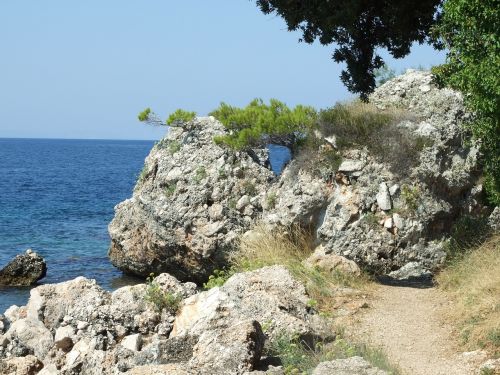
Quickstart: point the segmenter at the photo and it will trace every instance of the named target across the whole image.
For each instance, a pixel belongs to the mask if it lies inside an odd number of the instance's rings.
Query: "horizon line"
[[[154,142],[159,140],[157,139],[141,139],[121,138],[117,139],[107,138],[73,138],[51,137],[4,137],[0,136],[0,139],[21,140],[76,140],[80,141],[84,140],[93,141],[91,140],[98,141],[149,141]]]

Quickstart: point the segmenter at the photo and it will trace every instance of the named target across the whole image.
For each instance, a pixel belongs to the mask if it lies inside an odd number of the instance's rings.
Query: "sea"
[[[155,141],[30,139],[0,139],[0,269],[4,267],[12,258],[30,248],[45,258],[48,266],[47,275],[39,284],[61,282],[80,276],[96,279],[99,285],[110,291],[125,285],[135,284],[143,280],[124,275],[110,264],[107,253],[110,241],[107,226],[113,217],[115,205],[131,196],[136,180]],[[0,315],[11,305],[25,305],[29,297],[30,287],[0,287]],[[271,165],[274,172],[279,174],[284,165],[290,158],[290,151],[283,147],[270,145]]]

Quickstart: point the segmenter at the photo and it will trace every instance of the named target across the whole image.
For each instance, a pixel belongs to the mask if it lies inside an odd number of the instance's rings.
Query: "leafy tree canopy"
[[[491,203],[499,205],[500,201],[500,53],[500,4],[498,0],[447,0],[443,7],[443,18],[435,30],[448,50],[447,60],[445,65],[433,69],[439,82],[446,84],[464,93],[465,102],[470,111],[474,113],[474,119],[467,124],[475,138],[480,139],[484,157],[486,176],[486,186]]]
[[[386,48],[396,59],[407,55],[413,42],[425,43],[429,41],[429,32],[436,19],[441,0],[306,0],[257,0],[257,5],[264,14],[274,13],[282,17],[287,24],[289,31],[298,30],[302,32],[302,42],[311,43],[317,40],[324,45],[335,43],[337,46],[333,54],[334,61],[346,63],[346,69],[341,72],[341,79],[351,92],[360,94],[361,98],[366,100],[368,94],[374,90],[376,84],[374,74],[375,70],[383,66],[385,61],[376,53],[377,48]]]

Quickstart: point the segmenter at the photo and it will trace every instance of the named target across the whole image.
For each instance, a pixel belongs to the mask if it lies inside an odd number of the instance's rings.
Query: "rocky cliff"
[[[214,144],[213,137],[227,132],[215,118],[198,118],[180,128],[172,128],[166,137],[155,146],[146,160],[145,168],[132,197],[116,207],[116,215],[109,228],[112,242],[109,254],[113,264],[126,272],[143,275],[168,271],[182,280],[203,281],[214,268],[221,267],[236,238],[259,221],[276,228],[296,224],[312,229],[320,254],[333,253],[347,257],[375,274],[390,274],[395,277],[427,274],[441,265],[446,255],[444,248],[449,231],[460,214],[488,215],[488,208],[481,205],[482,188],[479,179],[478,150],[474,145],[464,146],[461,124],[466,115],[460,94],[448,89],[440,89],[433,85],[430,72],[409,71],[380,87],[371,97],[371,102],[381,109],[392,109],[404,114],[395,126],[400,137],[422,140],[418,153],[404,149],[405,143],[398,144],[398,139],[380,138],[380,147],[389,150],[389,157],[381,159],[361,145],[341,150],[342,162],[321,175],[316,174],[305,164],[293,159],[278,179],[268,168],[266,151],[236,152]],[[335,147],[334,136],[326,137],[321,147]],[[335,178],[324,178],[325,174]]]

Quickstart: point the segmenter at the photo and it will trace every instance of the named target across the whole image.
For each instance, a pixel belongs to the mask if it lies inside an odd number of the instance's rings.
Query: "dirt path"
[[[440,310],[447,305],[446,299],[434,288],[416,288],[381,285],[377,287],[370,308],[364,310],[352,327],[352,333],[357,339],[375,347],[381,348],[385,352],[392,363],[400,367],[404,375],[470,375],[475,373],[473,367],[456,348],[450,326],[444,324]]]

